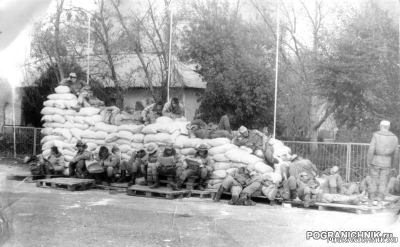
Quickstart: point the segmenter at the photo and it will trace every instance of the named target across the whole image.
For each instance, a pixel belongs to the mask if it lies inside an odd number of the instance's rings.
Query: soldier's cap
[[[71,78],[76,78],[77,77],[76,73],[72,72],[69,74],[70,79]]]
[[[80,140],[79,140],[76,145],[76,147],[83,146],[85,146],[85,144]]]
[[[390,122],[386,120],[382,120],[380,123],[380,126],[390,126]]]
[[[195,148],[199,151],[207,151],[208,149],[208,148],[205,144],[201,144],[199,145]]]
[[[170,150],[173,149],[173,144],[172,143],[168,143],[167,145],[166,143],[165,149],[166,149]]]
[[[151,154],[155,153],[158,149],[158,145],[155,143],[150,143],[145,149],[146,153]]]
[[[339,167],[337,166],[333,166],[330,170],[330,172],[332,175],[338,173],[339,169]]]
[[[243,126],[242,126],[237,130],[240,131],[238,132],[242,134],[246,132],[247,131],[249,130],[247,128]]]

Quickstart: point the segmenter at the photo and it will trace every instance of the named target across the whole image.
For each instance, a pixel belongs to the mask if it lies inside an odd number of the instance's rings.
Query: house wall
[[[170,98],[177,97],[183,104],[185,108],[185,117],[190,121],[194,119],[195,112],[198,108],[200,104],[197,100],[196,94],[202,92],[202,89],[196,89],[190,88],[182,89],[170,89]],[[150,99],[152,102],[153,100],[150,90],[142,88],[132,88],[128,92],[124,93],[124,108],[128,106],[135,108],[136,102],[140,100],[145,107]]]

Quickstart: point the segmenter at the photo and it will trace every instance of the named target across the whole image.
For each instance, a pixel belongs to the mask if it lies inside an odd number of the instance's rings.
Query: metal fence
[[[15,150],[16,155],[20,156],[23,155],[32,155],[41,152],[41,144],[40,142],[43,137],[41,133],[41,128],[27,127],[15,127],[15,148],[14,145],[14,126],[4,126],[2,131],[2,135],[0,139],[0,156],[13,156]]]

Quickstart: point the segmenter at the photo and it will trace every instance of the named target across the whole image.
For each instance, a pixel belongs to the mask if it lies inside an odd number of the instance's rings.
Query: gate
[[[42,137],[41,128],[27,127],[21,127],[17,126],[19,127],[15,127],[15,151],[16,155],[32,155],[41,152],[41,145],[40,141]],[[14,156],[14,126],[4,126],[2,131],[2,135],[0,139],[0,156]]]

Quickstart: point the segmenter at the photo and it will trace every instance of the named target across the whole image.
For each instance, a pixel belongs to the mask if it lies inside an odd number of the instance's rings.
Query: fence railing
[[[27,127],[21,127],[17,126],[19,127],[15,127],[15,152],[17,156],[24,155],[32,155],[37,153],[41,153],[41,144],[40,142],[43,137],[41,133],[41,128]],[[5,156],[14,156],[14,126],[3,126],[1,139],[0,140],[0,155]]]

